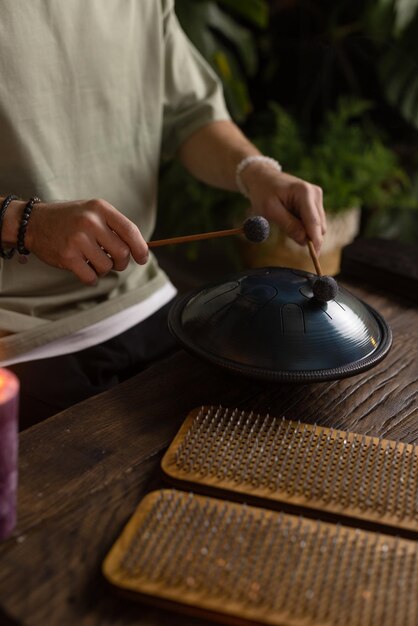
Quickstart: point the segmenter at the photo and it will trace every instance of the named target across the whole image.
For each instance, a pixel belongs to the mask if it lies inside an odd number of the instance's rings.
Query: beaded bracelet
[[[241,175],[244,169],[249,165],[254,162],[262,162],[267,163],[274,167],[277,171],[282,171],[282,167],[278,161],[270,157],[262,155],[252,155],[243,159],[238,165],[236,169],[236,183],[239,190],[245,197],[249,197],[248,191],[245,186],[241,178]]]
[[[23,212],[18,231],[17,242],[17,249],[20,255],[25,256],[29,255],[30,251],[26,249],[24,243],[28,221],[30,217],[33,208],[35,204],[42,201],[37,197],[35,196],[30,198],[29,202],[26,205]]]
[[[12,201],[18,199],[18,196],[13,194],[9,194],[4,200],[1,206],[0,211],[0,257],[4,259],[11,259],[15,252],[15,248],[11,248],[9,251],[4,250],[2,243],[2,234],[3,222],[6,211]]]

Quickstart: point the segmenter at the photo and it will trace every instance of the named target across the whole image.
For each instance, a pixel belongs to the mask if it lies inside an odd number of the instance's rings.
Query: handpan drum
[[[384,358],[390,349],[392,338],[390,328],[380,314],[341,286],[334,300],[323,302],[313,297],[312,286],[317,276],[307,272],[286,268],[271,267],[247,270],[185,295],[174,304],[169,315],[169,328],[184,347],[196,355],[217,365],[250,377],[266,380],[302,382],[331,380],[352,376],[371,368]]]

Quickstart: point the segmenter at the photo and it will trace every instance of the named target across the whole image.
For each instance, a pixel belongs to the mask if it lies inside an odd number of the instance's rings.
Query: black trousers
[[[168,330],[167,321],[168,311],[172,303],[170,302],[144,321],[115,337],[103,343],[75,353],[7,366],[19,377],[21,387],[20,400],[20,431],[91,396],[104,391],[142,371],[154,362],[174,352],[178,346]]]

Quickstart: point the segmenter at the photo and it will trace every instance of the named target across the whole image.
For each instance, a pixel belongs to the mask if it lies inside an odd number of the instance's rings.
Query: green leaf
[[[257,66],[257,54],[253,36],[250,30],[244,27],[219,8],[218,4],[213,0],[176,0],[176,12],[180,22],[186,33],[194,44],[219,75],[223,83],[226,102],[233,118],[238,122],[244,122],[252,108],[247,83],[247,78],[255,73]]]
[[[262,28],[266,27],[268,23],[269,10],[268,3],[264,0],[219,0],[219,4],[229,7],[235,13],[253,24]]]
[[[389,38],[393,35],[396,18],[396,13],[394,5],[394,0],[369,0],[365,7],[364,15],[362,20],[367,34],[374,42],[381,44],[385,44]]]
[[[212,63],[223,81],[224,92],[226,100],[232,116],[237,122],[243,122],[251,111],[252,108],[245,76],[235,58],[224,45],[219,44],[216,52],[212,60]]]
[[[395,32],[399,34],[408,26],[414,18],[416,14],[418,7],[418,0],[395,0],[395,11],[396,15],[395,24]]]
[[[415,17],[418,9],[418,0],[373,0],[371,6],[366,8],[366,12],[365,16],[368,22],[368,25],[372,30],[376,27],[375,31],[378,38],[380,38],[378,32],[382,25],[388,26],[388,17],[391,17],[390,34],[397,36],[401,35],[404,30],[408,27]]]
[[[209,38],[210,32],[207,27],[209,13],[211,4],[210,0],[203,0],[205,1],[191,3],[190,0],[177,0],[176,5],[176,13],[179,20],[188,37],[203,55],[208,60],[213,54],[213,37]]]
[[[208,24],[219,33],[234,46],[237,51],[247,73],[250,75],[254,74],[257,66],[257,61],[255,47],[252,36],[251,31],[239,25],[229,16],[218,8],[215,4],[211,4],[208,10],[207,15]]]
[[[418,13],[403,34],[397,41],[395,45],[388,47],[381,60],[379,68],[379,73],[384,91],[389,103],[396,107],[407,121],[411,123],[414,127],[418,128],[418,20]]]

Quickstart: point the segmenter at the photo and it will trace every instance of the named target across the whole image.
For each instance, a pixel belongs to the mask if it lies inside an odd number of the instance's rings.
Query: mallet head
[[[243,231],[245,236],[248,241],[256,243],[260,243],[264,241],[269,237],[270,231],[270,226],[268,221],[264,217],[260,216],[251,216],[246,219],[243,224]]]

